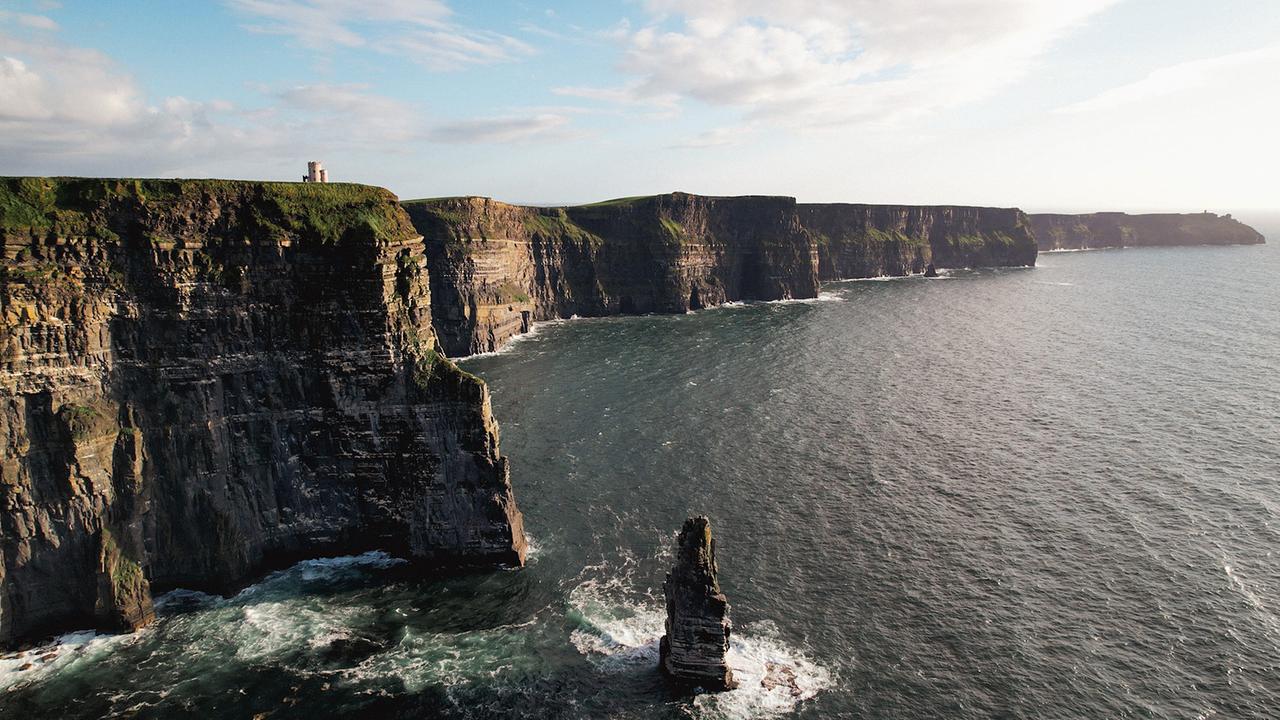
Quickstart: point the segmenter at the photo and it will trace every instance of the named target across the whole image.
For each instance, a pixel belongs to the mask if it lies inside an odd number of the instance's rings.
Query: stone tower
[[[304,182],[311,182],[328,183],[327,170],[323,168],[322,161],[308,161],[308,173],[303,179]]]

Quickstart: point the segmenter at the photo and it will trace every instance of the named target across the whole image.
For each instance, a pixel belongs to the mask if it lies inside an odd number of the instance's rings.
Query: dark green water
[[[527,569],[432,581],[402,577],[394,560],[376,555],[303,563],[226,600],[184,593],[167,597],[162,622],[132,637],[69,637],[24,671],[32,655],[0,661],[0,716],[272,717],[481,717],[1244,718],[1280,718],[1280,282],[1280,250],[1269,247],[1134,250],[1044,255],[1036,269],[952,273],[948,278],[833,283],[818,302],[738,305],[677,317],[619,318],[548,324],[499,355],[471,359],[465,366],[489,380],[535,553]],[[675,528],[693,512],[712,515],[736,631],[733,661],[744,689],[690,700],[670,693],[655,669],[662,578]],[[759,687],[765,661],[795,667],[803,697]]]

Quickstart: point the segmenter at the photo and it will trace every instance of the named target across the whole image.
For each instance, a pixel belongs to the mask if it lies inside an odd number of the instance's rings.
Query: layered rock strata
[[[817,240],[820,279],[830,280],[927,273],[929,267],[942,268],[1028,266],[1036,264],[1037,248],[1028,217],[1018,209],[956,206],[916,206],[837,204],[800,204],[798,208],[801,222]]]
[[[131,629],[150,620],[152,593],[176,586],[230,592],[264,570],[306,557],[381,549],[420,561],[423,569],[456,564],[523,563],[524,538],[485,385],[441,355],[431,324],[429,284],[422,239],[389,191],[364,186],[206,181],[157,181],[0,178],[0,236],[3,240],[0,315],[0,645],[70,628]]]
[[[1149,214],[1133,215],[1116,212],[1086,214],[1032,214],[1030,218],[1041,251],[1071,250],[1152,246],[1233,245],[1262,244],[1265,238],[1254,229],[1229,215],[1223,216],[1207,212],[1194,214]]]
[[[418,229],[427,239],[435,327],[446,352],[453,357],[495,350],[513,335],[525,332],[533,321],[576,316],[652,313],[680,313],[736,300],[774,300],[817,296],[816,246],[798,221],[794,199],[777,197],[712,198],[678,193],[565,208],[522,207],[476,197],[405,202],[405,206]]]
[[[708,517],[700,516],[686,520],[677,539],[675,562],[664,583],[667,614],[664,634],[660,642],[660,669],[680,684],[714,691],[734,689],[737,685],[726,659],[732,625],[728,618],[728,602],[718,583],[714,541]]]
[[[419,232],[425,236],[432,281],[433,318],[445,351],[453,356],[492,351],[539,320],[635,313],[681,313],[730,301],[815,298],[819,280],[922,273],[928,266],[961,267],[1035,264],[1036,246],[1024,214],[1014,209],[846,205],[798,205],[793,198],[764,196],[714,197],[677,194],[622,199],[591,205],[553,208],[525,207],[474,197],[411,201],[404,204]]]

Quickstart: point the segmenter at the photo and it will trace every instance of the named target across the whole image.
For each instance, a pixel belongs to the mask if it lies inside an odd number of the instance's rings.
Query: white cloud
[[[473,119],[447,123],[434,127],[429,134],[429,138],[437,142],[475,144],[513,143],[539,139],[561,139],[568,136],[567,131],[568,118],[561,114],[548,113],[525,117],[520,116]]]
[[[253,32],[290,36],[302,46],[319,51],[334,47],[368,48],[385,54],[403,56],[434,70],[455,70],[466,66],[509,62],[533,53],[532,46],[508,35],[465,27],[452,20],[453,12],[443,0],[384,0],[377,2],[362,0],[226,0],[229,6],[251,20],[245,26]]]
[[[0,121],[70,121],[105,127],[124,121],[136,115],[142,108],[138,89],[131,79],[114,67],[107,57],[96,51],[58,46],[43,42],[28,42],[0,34],[0,96],[5,99],[0,105]],[[31,66],[26,59],[36,62],[38,69]]]
[[[501,143],[553,139],[567,133],[568,115],[538,110],[513,111],[511,117],[430,121],[418,107],[378,94],[364,84],[313,84],[276,88],[260,85],[261,102],[249,108],[224,101],[171,97],[152,103],[133,77],[104,54],[43,38],[35,42],[0,33],[0,165],[9,173],[204,176],[214,168],[281,167],[320,148],[327,153],[402,153],[409,145],[428,143]]]
[[[799,0],[783,3],[766,0],[648,0],[654,21],[635,31],[624,28],[627,45],[619,68],[635,81],[621,88],[594,89],[596,99],[635,101],[672,96],[740,109],[747,118],[810,126],[893,121],[956,106],[985,97],[1027,75],[1036,60],[1058,37],[1117,0],[953,0],[943,3],[932,0]],[[560,92],[590,98],[590,88],[561,88]]]
[[[1211,58],[1186,62],[1153,71],[1143,79],[1105,91],[1089,99],[1061,108],[1057,112],[1077,114],[1112,110],[1139,104],[1144,104],[1185,93],[1201,91],[1211,92],[1224,88],[1233,88],[1248,95],[1251,84],[1254,90],[1274,99],[1275,95],[1272,86],[1276,77],[1280,77],[1280,44],[1268,47]]]
[[[697,149],[740,144],[755,132],[755,128],[751,126],[718,127],[701,133],[683,142],[668,146],[672,149]]]
[[[551,88],[551,92],[556,95],[621,104],[646,105],[669,108],[674,107],[679,103],[680,97],[677,93],[658,93],[642,92],[640,83],[636,82],[622,87],[610,88],[575,86],[561,86]]]
[[[29,14],[0,10],[0,23],[15,23],[29,29],[45,31],[54,31],[60,28],[58,24],[52,19],[46,16],[35,14]]]

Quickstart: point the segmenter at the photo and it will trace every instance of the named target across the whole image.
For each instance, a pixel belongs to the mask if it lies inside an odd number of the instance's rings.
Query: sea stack
[[[664,583],[667,610],[666,631],[660,642],[660,669],[681,684],[713,691],[731,690],[737,686],[726,660],[731,627],[728,617],[728,603],[718,584],[716,559],[709,518],[701,516],[686,520],[677,541],[675,562]]]

